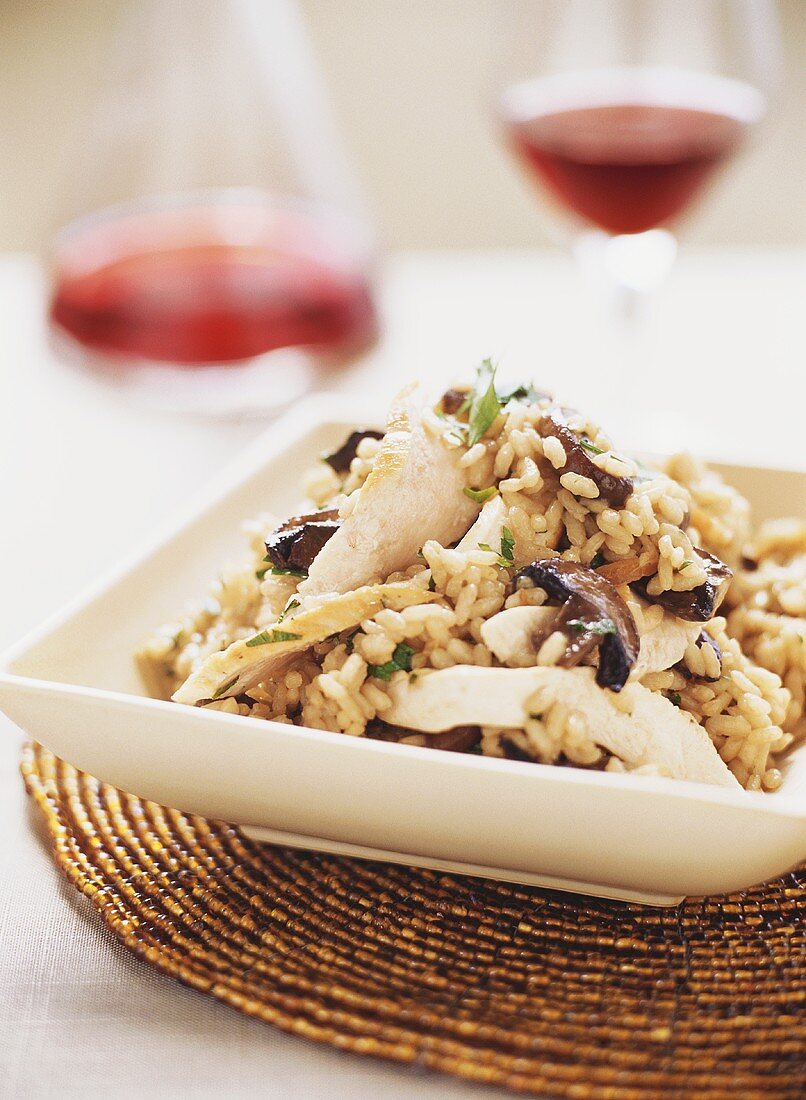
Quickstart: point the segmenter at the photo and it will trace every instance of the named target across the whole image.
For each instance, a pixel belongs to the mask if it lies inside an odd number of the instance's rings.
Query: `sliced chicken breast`
[[[313,601],[315,605],[273,624],[252,638],[236,641],[225,650],[210,655],[173,695],[174,701],[191,705],[236,695],[263,681],[280,674],[296,655],[328,637],[351,628],[385,608],[399,610],[412,605],[430,602],[437,598],[423,586],[407,581],[392,584],[364,586],[346,594]]]
[[[638,658],[631,674],[631,679],[636,680],[650,673],[663,671],[674,666],[682,659],[689,644],[695,642],[703,629],[703,623],[685,621],[666,611],[657,625],[650,630],[640,632],[640,649]]]
[[[300,583],[298,592],[305,603],[308,597],[331,592],[347,592],[412,564],[419,549],[431,538],[447,546],[465,534],[479,513],[480,506],[464,494],[465,477],[458,463],[459,452],[449,449],[440,438],[427,433],[422,420],[427,398],[422,387],[413,384],[402,391],[390,409],[387,429],[368,479],[359,491],[354,508],[312,562],[307,578]]]
[[[525,605],[502,610],[481,625],[481,636],[484,643],[502,664],[517,668],[534,666],[536,652],[534,641],[536,637],[545,639],[551,631],[551,623],[560,610],[554,607]],[[665,611],[661,621],[650,630],[641,632],[639,656],[630,674],[630,680],[637,680],[649,673],[662,671],[672,667],[682,659],[689,644],[697,639],[702,629],[702,624],[684,621]]]
[[[508,669],[459,666],[443,670],[418,672],[416,676],[390,684],[391,707],[382,714],[387,723],[432,734],[463,725],[497,726],[503,728],[523,728],[530,699],[538,691],[542,708],[558,701],[585,715],[591,739],[631,767],[653,764],[674,778],[737,788],[739,784],[717,752],[704,728],[661,695],[630,682],[617,698],[597,685],[593,668],[550,668]]]

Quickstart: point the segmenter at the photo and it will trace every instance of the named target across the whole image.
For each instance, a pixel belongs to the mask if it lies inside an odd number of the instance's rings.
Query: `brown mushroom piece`
[[[574,413],[570,410],[559,407],[554,407],[541,417],[537,425],[539,433],[544,436],[552,436],[561,442],[566,454],[566,463],[565,472],[576,473],[593,481],[599,490],[600,498],[606,501],[614,508],[622,508],[633,491],[633,483],[630,478],[611,475],[598,467],[587,452],[586,447],[590,448],[594,454],[599,452],[593,444],[582,439],[568,426],[568,419]]]
[[[365,429],[359,429],[352,432],[338,449],[328,454],[322,456],[324,461],[331,466],[335,472],[343,474],[348,473],[352,461],[356,456],[357,448],[361,441],[367,438],[378,440],[383,439],[383,433],[377,430]]]
[[[547,559],[534,562],[519,571],[512,581],[516,588],[525,579],[546,592],[550,600],[562,605],[562,609],[551,625],[551,631],[562,631],[568,639],[566,651],[557,663],[559,667],[572,668],[598,647],[599,663],[596,680],[599,685],[618,693],[626,682],[639,654],[640,638],[635,621],[625,602],[611,583],[593,570],[576,562],[559,559]]]
[[[468,400],[469,395],[467,391],[451,387],[442,396],[439,403],[439,411],[446,415],[456,415]]]
[[[695,548],[698,556],[701,560],[706,574],[706,582],[688,591],[667,591],[651,596],[647,590],[650,579],[644,578],[631,585],[647,601],[658,604],[682,619],[693,622],[707,622],[715,615],[726,594],[733,575],[731,569],[715,556],[699,548]]]
[[[266,538],[267,559],[276,569],[300,572],[307,572],[317,554],[338,529],[340,525],[337,508],[315,513],[293,517],[285,522]]]
[[[427,747],[440,749],[444,751],[466,753],[474,750],[481,742],[481,729],[477,726],[464,725],[436,734],[426,735]],[[368,739],[397,743],[408,737],[415,736],[424,737],[420,731],[388,724],[379,719],[374,719],[367,725],[366,734]]]

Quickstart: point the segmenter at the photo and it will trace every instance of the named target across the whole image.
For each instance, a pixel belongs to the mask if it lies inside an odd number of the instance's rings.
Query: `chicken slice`
[[[510,667],[534,667],[536,660],[535,638],[543,640],[548,637],[552,630],[551,623],[559,616],[560,608],[555,607],[522,605],[502,610],[484,622],[480,630],[482,641],[501,663]]]
[[[500,545],[503,529],[506,519],[506,508],[500,496],[496,494],[482,506],[481,511],[476,520],[455,548],[460,552],[465,553],[479,549],[480,544],[488,545],[496,550]]]
[[[671,613],[664,611],[663,617],[656,626],[646,631],[640,632],[640,649],[638,658],[631,674],[631,679],[637,680],[648,674],[663,671],[676,665],[683,657],[689,644],[696,642],[703,628],[703,624],[680,619]]]
[[[535,637],[543,641],[551,632],[551,621],[558,616],[559,609],[554,607],[524,605],[503,610],[484,622],[481,628],[482,641],[502,664],[512,667],[530,667],[534,665],[536,654]],[[696,641],[702,629],[702,624],[683,621],[666,611],[659,623],[648,631],[640,632],[640,646],[639,655],[630,675],[630,680],[637,680],[650,673],[663,671],[678,663],[682,659],[689,644]]]
[[[523,728],[530,699],[539,691],[541,708],[559,702],[585,715],[591,740],[632,767],[654,764],[674,778],[737,788],[739,784],[717,752],[705,730],[663,696],[635,683],[628,684],[618,698],[597,686],[593,668],[560,669],[555,667],[510,669],[457,666],[449,669],[419,672],[414,676],[389,685],[392,706],[382,714],[387,723],[434,734],[461,725],[497,726],[503,728]]]
[[[294,616],[276,622],[252,638],[236,641],[223,651],[211,654],[172,695],[174,701],[191,705],[240,694],[256,684],[280,674],[296,655],[328,637],[351,628],[385,608],[400,610],[412,605],[430,602],[437,598],[423,586],[411,581],[380,585],[364,586],[346,594],[313,600],[313,605],[301,610]]]
[[[358,494],[352,511],[314,559],[307,578],[300,583],[298,591],[304,603],[310,596],[333,592],[344,593],[410,565],[425,542],[433,539],[447,546],[464,535],[478,514],[480,506],[464,494],[465,477],[457,462],[460,452],[449,449],[440,438],[427,433],[422,419],[427,400],[423,388],[412,383],[398,395],[390,410],[387,429],[371,472]]]

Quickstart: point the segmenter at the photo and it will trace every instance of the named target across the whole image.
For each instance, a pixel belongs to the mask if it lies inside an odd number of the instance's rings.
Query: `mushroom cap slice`
[[[597,646],[599,651],[597,681],[600,686],[618,692],[624,686],[638,657],[640,642],[638,631],[631,612],[616,588],[596,571],[577,562],[557,558],[535,561],[521,569],[512,580],[516,587],[525,579],[544,590],[550,599],[560,603],[562,608],[555,625],[569,638],[566,650],[558,663],[567,668],[574,667]]]
[[[466,533],[481,508],[464,494],[465,476],[458,464],[459,453],[447,447],[441,436],[429,434],[424,425],[425,391],[414,383],[400,393],[390,408],[388,425],[369,477],[357,494],[355,506],[310,565],[308,577],[299,585],[300,598],[332,592],[346,592],[411,565],[424,542],[433,539],[447,546]]]
[[[647,600],[660,605],[682,619],[699,623],[707,622],[715,615],[726,595],[733,575],[732,570],[718,558],[699,547],[695,550],[703,565],[706,576],[705,582],[694,589],[683,591],[674,591],[670,590],[654,595],[648,593],[649,581],[645,578],[634,583],[635,589]]]
[[[596,465],[586,451],[579,437],[568,425],[568,420],[575,411],[554,406],[538,422],[538,430],[542,436],[552,436],[560,441],[565,451],[566,457],[565,470],[589,478],[597,487],[601,498],[617,509],[622,508],[633,491],[632,479],[609,474]]]
[[[631,767],[654,764],[674,778],[731,787],[740,786],[716,750],[706,731],[692,718],[662,696],[637,683],[628,684],[616,703],[612,694],[598,687],[591,668],[562,669],[557,667],[513,669],[456,666],[450,669],[417,672],[417,677],[397,680],[388,686],[393,705],[382,714],[385,722],[435,734],[456,726],[473,725],[523,729],[530,697],[540,691],[542,707],[558,701],[586,716],[590,739]]]
[[[396,610],[433,601],[437,597],[425,588],[411,581],[365,586],[348,593],[318,601],[312,606],[302,609],[294,616],[275,623],[251,638],[236,641],[223,651],[212,654],[188,678],[173,695],[174,701],[193,705],[240,694],[249,688],[282,672],[293,657],[330,636],[351,628],[385,608]]]

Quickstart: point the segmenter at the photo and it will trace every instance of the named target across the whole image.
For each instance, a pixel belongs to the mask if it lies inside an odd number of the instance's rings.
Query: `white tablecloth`
[[[735,251],[684,255],[633,348],[628,347],[603,310],[580,289],[568,262],[557,256],[458,253],[402,255],[388,265],[382,287],[388,334],[375,353],[333,383],[339,390],[379,396],[414,374],[445,381],[488,354],[498,357],[508,375],[525,375],[593,413],[629,446],[658,450],[688,447],[717,458],[804,466],[803,411],[806,394],[806,254]],[[60,880],[43,845],[36,814],[26,806],[16,768],[20,733],[0,715],[0,1097],[19,1098],[128,1096],[177,1097],[445,1097],[477,1094],[479,1090],[453,1081],[349,1057],[276,1032],[156,973],[125,950],[105,930],[88,903]],[[0,646],[12,642],[115,560],[264,426],[258,421],[219,423],[189,420],[138,409],[96,381],[56,362],[43,339],[40,273],[28,257],[7,257],[0,266]]]

